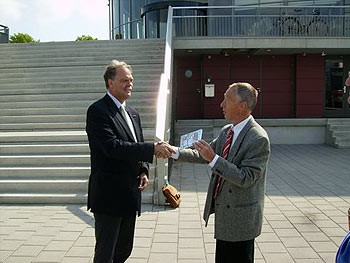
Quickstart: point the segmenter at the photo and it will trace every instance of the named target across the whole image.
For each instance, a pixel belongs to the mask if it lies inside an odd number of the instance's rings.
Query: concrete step
[[[85,166],[63,167],[46,167],[48,166],[34,167],[31,166],[27,167],[16,167],[10,166],[12,167],[0,167],[0,180],[9,179],[13,179],[11,180],[17,179],[21,180],[26,179],[51,179],[55,180],[60,179],[72,179],[70,178],[79,179],[87,179],[90,174],[90,166]]]
[[[86,124],[85,122],[57,122],[45,123],[39,122],[37,123],[9,123],[1,124],[0,122],[0,133],[3,132],[9,132],[14,131],[12,132],[25,131],[29,132],[36,131],[55,131],[59,130],[62,131],[66,130],[73,131],[78,131],[85,130]]]
[[[84,122],[86,118],[86,116],[81,114],[75,115],[47,115],[43,113],[43,115],[38,115],[18,116],[0,116],[0,123],[26,123],[31,122],[29,123],[56,122]]]
[[[42,109],[49,108],[83,108],[87,109],[89,105],[90,105],[97,99],[101,98],[105,95],[104,93],[99,96],[95,96],[98,97],[93,99],[79,100],[73,100],[41,101],[17,101],[14,103],[11,101],[1,101],[0,105],[1,113],[3,109],[12,109],[16,110],[21,109],[34,109],[38,108]],[[133,99],[133,97],[129,97],[127,104],[132,107],[140,110],[140,114],[145,109],[151,108],[151,109],[155,110],[156,98],[147,98]]]
[[[350,125],[350,119],[348,118],[336,118],[332,119],[328,119],[327,121],[327,124],[334,125],[338,125],[343,124]]]
[[[84,57],[64,58],[60,59],[55,57],[55,66],[62,66],[66,65],[79,67],[82,66],[88,66],[105,65],[106,61],[110,61],[116,58],[114,55],[109,55],[97,58],[89,57]],[[0,68],[13,68],[40,67],[45,68],[53,66],[52,58],[46,58],[48,59],[29,60],[25,63],[23,63],[23,59],[19,59],[15,61],[8,60],[1,63]],[[127,61],[127,63],[131,65],[140,64],[147,64],[147,62],[150,66],[153,64],[159,64],[163,63],[164,58],[157,53],[143,56],[137,54],[133,57],[122,55],[118,56],[119,61]]]
[[[1,81],[0,88],[1,94],[14,94],[12,95],[21,94],[48,94],[55,93],[59,94],[64,93],[84,93],[88,92],[93,93],[101,93],[105,92],[105,84],[100,75],[95,77],[96,76],[89,77],[84,75],[75,77],[68,76],[64,76],[57,78],[30,78],[23,79],[23,78],[16,80],[6,79]],[[147,79],[141,82],[139,81],[143,78],[137,78],[134,76],[135,79],[133,87],[134,91],[152,91],[159,82],[160,74],[154,73],[156,74],[149,74]]]
[[[62,194],[52,193],[43,194],[31,193],[20,194],[22,193],[5,193],[0,195],[0,203],[3,204],[61,204],[59,205],[66,204],[87,204],[87,193]]]
[[[2,68],[5,65],[24,67],[28,65],[42,65],[40,64],[52,65],[53,63],[57,65],[62,65],[63,62],[67,65],[104,65],[106,62],[118,57],[119,60],[124,61],[133,61],[138,64],[147,62],[151,61],[154,63],[161,63],[162,56],[159,56],[159,52],[157,50],[147,49],[147,47],[144,51],[143,56],[138,55],[140,54],[132,51],[118,51],[113,55],[104,51],[94,51],[92,50],[83,52],[75,53],[70,52],[66,51],[61,53],[54,52],[46,54],[41,51],[37,52],[18,54],[10,54],[2,59],[3,63]],[[54,57],[54,62],[52,61]]]
[[[103,97],[106,93],[99,92],[93,93],[95,92],[81,92],[83,93],[67,94],[63,94],[65,93],[59,94],[29,94],[25,96],[11,95],[0,95],[0,102],[17,102],[19,101],[24,102],[43,101],[45,102],[50,101],[54,101],[58,102],[63,101],[76,101],[74,100],[81,101],[87,100],[89,101],[93,100],[97,100]],[[151,91],[138,91],[133,93],[129,100],[131,101],[144,100],[148,98],[151,102],[156,100],[157,97],[158,87],[156,87]]]
[[[141,48],[140,44],[133,46],[123,50],[121,49],[120,45],[107,45],[109,46],[102,45],[93,47],[93,46],[81,46],[73,44],[75,45],[63,46],[56,49],[47,49],[40,45],[34,48],[22,45],[22,48],[14,50],[8,49],[6,53],[8,58],[14,59],[25,58],[43,58],[60,57],[64,58],[75,57],[79,57],[82,55],[85,57],[99,57],[110,56],[112,51],[116,57],[120,57],[118,56],[123,55],[130,57],[137,55]],[[164,50],[165,46],[160,46],[157,48],[152,48],[152,45],[145,43],[142,47],[144,51],[148,52],[145,54],[152,53],[157,53],[161,50]]]
[[[69,123],[70,122],[83,122],[87,119],[85,114],[79,114],[55,115],[44,114],[42,115],[31,115],[25,116],[21,115],[17,116],[0,116],[0,123],[40,123],[59,122],[63,123],[65,122]],[[141,115],[141,116],[143,123],[155,123],[155,115],[152,113],[145,113]]]
[[[80,107],[68,108],[61,107],[59,108],[27,108],[17,109],[19,108],[13,109],[2,109],[0,112],[0,116],[5,116],[9,117],[14,116],[21,116],[40,115],[44,114],[51,115],[85,115],[87,110],[87,107]]]
[[[20,180],[0,180],[0,193],[22,193],[20,194],[29,193],[36,193],[40,194],[55,193],[61,194],[78,193],[87,193],[88,185],[88,181],[87,179],[55,180]]]
[[[11,144],[0,144],[0,155],[8,155],[29,154],[76,154],[89,153],[89,146],[87,143],[73,144],[75,143],[69,144],[65,144],[61,143],[61,144],[18,144],[15,145]]]
[[[0,116],[17,116],[40,115],[44,114],[51,115],[83,115],[85,116],[87,111],[88,105],[87,106],[85,102],[84,106],[80,107],[55,107],[49,108],[45,107],[41,108],[17,108],[5,109],[1,109],[0,114]],[[155,108],[148,104],[139,104],[132,108],[134,108],[142,114],[154,114],[155,110]],[[16,105],[12,105],[13,108]]]
[[[138,53],[142,50],[164,50],[165,46],[165,42],[164,39],[147,39],[143,40],[137,39],[138,40],[132,39],[128,40],[119,40],[118,41],[112,40],[87,41],[79,42],[73,41],[59,42],[55,42],[23,43],[16,43],[2,44],[2,49],[0,50],[0,54],[12,55],[19,54],[31,54],[37,52],[41,54],[61,54],[66,52],[70,54],[85,53],[94,52],[99,51],[107,53],[113,51],[121,52],[122,51],[126,52],[130,51],[134,53]]]
[[[334,137],[338,137],[345,138],[343,137],[347,138],[350,138],[350,130],[340,129],[335,130],[331,131],[334,133],[332,133]]]
[[[17,79],[32,77],[31,78],[45,78],[60,76],[92,76],[90,75],[96,76],[102,80],[104,71],[109,61],[106,61],[103,65],[81,66],[77,67],[68,65],[59,67],[54,67],[54,71],[46,71],[41,68],[16,68],[18,69],[10,68],[0,68],[0,72],[3,77]],[[135,80],[139,78],[145,79],[150,74],[160,74],[163,69],[163,64],[152,64],[152,68],[149,67],[149,65],[135,64],[137,65],[132,65],[133,73]]]
[[[68,142],[83,143],[87,143],[87,136],[85,131],[38,131],[34,132],[0,132],[0,143],[12,143],[19,144],[17,143],[39,142],[41,143],[46,142],[58,142],[63,143]]]
[[[331,129],[335,131],[349,131],[350,133],[350,123],[348,124],[335,124],[329,125],[330,129]]]
[[[350,148],[350,138],[348,137],[343,137],[345,138],[340,137],[336,137],[334,143],[336,148]]]
[[[338,118],[336,119],[329,119],[328,118],[326,127],[327,129],[326,133],[328,138],[329,138],[327,142],[327,143],[332,145],[336,147],[337,148],[350,148],[350,119],[348,118]]]
[[[42,155],[0,155],[0,167],[39,167],[43,166],[58,167],[65,167],[84,166],[88,167],[90,164],[90,154],[72,155],[73,154],[67,155],[62,155],[44,154]]]

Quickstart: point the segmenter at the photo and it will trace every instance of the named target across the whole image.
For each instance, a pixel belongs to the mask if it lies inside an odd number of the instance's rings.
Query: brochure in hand
[[[192,132],[185,134],[180,137],[180,148],[182,149],[192,147],[194,142],[201,140],[203,131],[202,129],[199,129]]]

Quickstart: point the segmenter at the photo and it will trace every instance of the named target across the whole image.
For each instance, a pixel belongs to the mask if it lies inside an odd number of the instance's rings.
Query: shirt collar
[[[235,140],[239,135],[240,133],[247,124],[249,121],[249,120],[253,119],[253,116],[251,115],[245,119],[237,124],[236,125],[232,125],[231,128],[234,132],[234,136],[233,140],[235,141]]]
[[[108,91],[107,92],[107,93],[109,96],[113,101],[119,110],[120,106],[121,108],[122,103],[117,99]],[[125,103],[124,104],[125,106]]]

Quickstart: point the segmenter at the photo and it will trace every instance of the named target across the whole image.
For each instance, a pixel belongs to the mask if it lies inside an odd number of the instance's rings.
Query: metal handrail
[[[204,6],[182,7],[174,7],[174,12],[177,10],[207,10],[206,14],[197,15],[193,13],[189,14],[175,15],[173,17],[176,28],[175,37],[195,37],[202,36],[209,37],[213,36],[236,37],[278,37],[282,36],[287,37],[350,37],[349,25],[350,17],[350,6],[258,6]],[[249,10],[254,12],[246,13]],[[223,10],[223,15],[220,10]]]
[[[135,19],[131,21],[129,21],[114,27],[110,30],[110,34],[113,35],[114,32],[118,32],[116,33],[120,34],[121,38],[123,38],[123,36],[122,36],[120,28],[125,27],[123,26],[127,26],[131,28],[133,23],[136,23],[142,21],[142,19]],[[117,30],[118,29],[120,30]]]

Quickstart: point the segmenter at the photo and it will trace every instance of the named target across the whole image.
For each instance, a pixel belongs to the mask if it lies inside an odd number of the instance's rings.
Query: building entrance
[[[325,98],[325,113],[326,117],[350,117],[350,71],[349,64],[346,59],[340,58],[335,58],[333,59],[326,59],[326,63],[325,68],[326,72],[325,75],[326,79]]]

